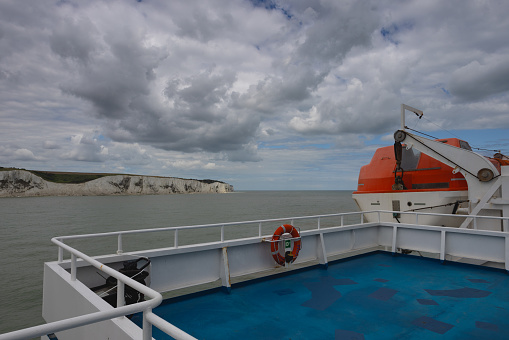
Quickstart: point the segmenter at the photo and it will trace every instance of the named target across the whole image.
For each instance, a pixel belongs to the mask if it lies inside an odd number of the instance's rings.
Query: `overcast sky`
[[[227,0],[187,1],[92,1],[1,0],[0,5],[0,166],[42,170],[126,173],[220,180],[233,184],[236,190],[269,189],[355,189],[360,166],[368,162],[377,147],[393,144],[392,134],[399,126],[401,102],[424,110],[425,120],[408,115],[407,125],[440,138],[458,136],[481,148],[493,148],[509,154],[509,2],[452,0],[388,1],[291,0],[283,1]]]

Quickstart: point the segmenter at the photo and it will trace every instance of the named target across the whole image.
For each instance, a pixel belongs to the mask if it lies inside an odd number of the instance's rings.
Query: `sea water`
[[[38,197],[30,198],[0,198],[0,254],[2,272],[0,276],[0,334],[19,329],[44,323],[42,310],[43,262],[57,260],[57,247],[50,242],[51,238],[57,236],[97,233],[114,231],[246,221],[297,216],[307,216],[358,211],[351,197],[351,191],[247,191],[222,194],[157,195],[137,196]],[[157,238],[158,243],[154,243],[153,233],[124,238],[125,251],[148,249],[158,246],[173,246],[173,235],[164,235]],[[117,245],[116,237],[103,240],[73,242],[69,244],[90,255],[114,253]],[[220,232],[197,230],[193,233],[179,235],[179,244],[204,242],[218,240]],[[226,239],[241,236],[257,236],[257,228],[239,227],[227,228]],[[263,234],[271,234],[279,225],[266,223],[263,230]]]

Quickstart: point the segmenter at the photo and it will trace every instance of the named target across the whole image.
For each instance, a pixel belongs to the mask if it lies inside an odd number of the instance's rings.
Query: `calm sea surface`
[[[0,251],[2,273],[0,277],[0,334],[6,332],[43,323],[42,311],[43,263],[57,260],[57,247],[50,242],[51,237],[125,230],[194,225],[298,216],[305,216],[358,211],[351,197],[351,191],[247,191],[224,194],[163,195],[151,196],[46,197],[28,198],[0,198]],[[173,245],[173,235],[144,234],[148,236],[124,237],[124,251]],[[116,237],[100,241],[69,243],[88,254],[114,253],[116,249]],[[179,244],[219,240],[221,234],[216,230],[201,231],[179,234]],[[258,231],[255,226],[226,227],[225,237],[256,236]],[[272,234],[278,225],[269,223],[263,227],[263,234]]]

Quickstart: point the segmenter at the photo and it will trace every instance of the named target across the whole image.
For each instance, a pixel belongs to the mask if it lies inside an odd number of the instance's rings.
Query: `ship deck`
[[[509,339],[509,275],[503,270],[451,262],[441,263],[437,260],[427,258],[376,251],[371,253],[331,262],[326,270],[319,266],[292,271],[279,275],[233,285],[229,294],[216,289],[165,300],[154,312],[171,323],[199,339],[437,339]],[[153,332],[154,339],[171,339],[154,327]],[[133,316],[132,321],[141,326],[142,316],[138,314]]]

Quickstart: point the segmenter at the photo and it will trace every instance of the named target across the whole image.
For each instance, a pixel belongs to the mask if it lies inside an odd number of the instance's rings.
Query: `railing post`
[[[320,229],[321,228],[320,223],[320,217],[318,217],[318,222],[317,229]]]
[[[122,254],[123,252],[122,235],[123,234],[118,234],[117,249],[117,254]]]
[[[224,242],[224,225],[222,225],[221,228],[221,242]]]
[[[442,263],[445,261],[445,255],[446,243],[445,245],[446,239],[446,231],[442,229],[441,234],[440,252],[440,259]]]
[[[149,308],[143,311],[143,325],[142,323],[143,329],[143,340],[151,340],[152,338],[152,325],[147,319],[147,315],[153,311],[151,310],[153,309]]]
[[[63,249],[62,247],[58,247],[58,261],[59,263],[63,262]]]
[[[420,224],[418,222],[419,214],[417,213],[415,214],[416,218],[416,224]]]
[[[473,220],[474,224],[474,230],[477,230],[477,217],[474,217],[474,222]]]
[[[397,250],[397,233],[398,229],[397,226],[393,226],[392,244],[392,253],[395,254]]]
[[[262,235],[262,222],[259,222],[258,235],[260,238]]]
[[[380,211],[377,211],[378,219],[378,223],[382,222],[381,221],[381,215]]]
[[[75,281],[76,279],[76,274],[77,270],[76,265],[76,255],[73,253],[71,253],[71,281]]]
[[[344,215],[341,215],[341,220],[340,218],[341,223],[340,221],[340,226],[344,226]]]
[[[364,222],[364,214],[361,214],[361,219],[360,224],[363,224]]]
[[[174,240],[174,247],[177,248],[178,248],[178,229],[175,229]]]
[[[117,280],[117,308],[125,305],[125,297],[124,299],[125,291],[125,285],[123,281]],[[121,316],[120,318],[122,318]]]

